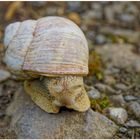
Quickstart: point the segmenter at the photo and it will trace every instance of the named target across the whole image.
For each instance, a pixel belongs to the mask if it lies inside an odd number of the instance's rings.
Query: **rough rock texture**
[[[18,138],[112,138],[113,136],[116,132],[118,128],[114,123],[104,116],[98,113],[93,111],[90,109],[86,112],[85,113],[81,113],[74,111],[62,111],[58,114],[49,114],[43,111],[33,103],[30,99],[28,95],[26,95],[22,88],[14,95],[16,95],[13,102],[9,107],[7,111],[7,114],[12,116],[11,126],[15,131],[17,135]]]

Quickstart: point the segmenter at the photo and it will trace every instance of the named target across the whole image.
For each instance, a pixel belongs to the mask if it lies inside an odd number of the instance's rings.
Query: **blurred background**
[[[22,21],[28,19],[37,19],[41,17],[48,16],[61,16],[66,17],[70,19],[76,23],[83,31],[88,41],[89,51],[90,56],[89,59],[89,75],[84,79],[85,81],[87,91],[92,92],[93,96],[91,100],[92,106],[93,109],[100,112],[104,114],[105,109],[111,106],[116,107],[120,107],[127,110],[128,116],[127,121],[123,124],[121,124],[121,128],[115,138],[140,138],[140,68],[140,2],[109,2],[105,1],[101,2],[50,2],[43,1],[37,2],[24,2],[16,1],[14,2],[0,2],[0,138],[16,138],[14,132],[9,132],[9,119],[5,118],[6,109],[10,102],[12,101],[14,93],[15,93],[18,87],[22,85],[22,82],[17,81],[13,80],[4,63],[2,59],[4,52],[3,40],[5,27],[9,24],[16,21]]]

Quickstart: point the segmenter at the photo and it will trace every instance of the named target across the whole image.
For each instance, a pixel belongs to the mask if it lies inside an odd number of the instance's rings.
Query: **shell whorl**
[[[17,73],[18,75],[22,74],[26,76],[30,73],[41,75],[62,75],[66,74],[85,75],[88,73],[88,49],[87,42],[83,33],[77,25],[71,21],[67,19],[60,17],[46,17],[36,20],[25,20],[27,21],[13,23],[8,26],[5,31],[4,43],[6,50],[5,55],[5,59],[4,57],[5,62],[12,71]]]

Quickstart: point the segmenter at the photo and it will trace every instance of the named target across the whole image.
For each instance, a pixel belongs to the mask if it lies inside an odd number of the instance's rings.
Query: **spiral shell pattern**
[[[5,57],[4,59],[10,70],[17,74],[17,75],[21,75],[26,77],[31,76],[34,74],[47,76],[52,75],[54,76],[59,75],[84,75],[88,74],[88,58],[89,56],[88,51],[88,47],[86,39],[82,31],[76,24],[69,20],[65,18],[53,16],[49,16],[51,17],[46,17],[35,20],[26,20],[22,22],[16,22],[8,25],[5,31],[4,43],[6,52],[5,53]]]

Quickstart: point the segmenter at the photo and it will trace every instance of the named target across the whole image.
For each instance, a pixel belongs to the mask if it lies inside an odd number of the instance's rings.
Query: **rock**
[[[125,22],[129,23],[127,22],[131,23],[134,22],[135,18],[135,16],[133,15],[127,14],[123,14],[119,16],[119,19],[124,22]]]
[[[93,41],[95,37],[96,33],[95,35],[95,31],[91,31],[93,30],[89,31],[88,31],[86,35],[87,38]]]
[[[118,90],[126,91],[128,88],[127,86],[121,83],[119,83],[115,85],[115,88]]]
[[[118,94],[118,92],[111,87],[107,85],[100,83],[98,83],[94,85],[100,92],[103,92],[110,95],[114,94]]]
[[[83,113],[78,112],[69,110],[64,110],[57,114],[49,114],[40,109],[40,108],[33,103],[29,97],[23,90],[24,89],[19,89],[17,93],[16,91],[15,97],[13,102],[9,107],[6,114],[12,116],[11,127],[16,133],[18,138],[30,138],[38,139],[42,138],[47,139],[62,138],[60,139],[67,138],[72,138],[70,139],[77,138],[111,138],[115,134],[118,129],[118,128],[113,122],[103,115],[97,112],[95,112],[91,109]]]
[[[90,90],[87,92],[90,99],[97,99],[101,98],[100,92],[96,89],[93,87],[92,86],[91,90]]]
[[[11,76],[9,72],[5,70],[0,70],[0,82],[2,82],[6,80]]]
[[[112,67],[107,67],[109,68],[105,69],[104,73],[106,74],[104,75],[109,75],[118,74],[120,71],[121,70],[117,68],[110,66]]]
[[[113,106],[114,105],[117,107],[121,107],[119,106],[124,107],[125,107],[126,102],[125,101],[122,95],[121,94],[119,95],[114,95],[110,96],[110,100],[112,104],[113,102]]]
[[[70,2],[71,1],[67,2],[68,8],[67,10],[69,11],[80,12],[82,10],[81,7],[81,2],[80,1]]]
[[[137,99],[138,98],[132,95],[126,95],[125,97],[124,95],[124,100],[128,102],[131,101],[136,101]]]
[[[36,1],[38,2],[33,1],[35,2],[30,2],[31,5],[37,8],[41,8],[40,7],[45,5],[46,4],[48,3],[45,1]]]
[[[122,108],[121,108],[110,107],[106,109],[106,112],[109,117],[110,118],[116,122],[116,123],[120,124],[124,124],[126,121],[128,117],[126,110]]]
[[[122,133],[123,133],[127,132],[127,128],[123,127],[120,127],[119,131]]]
[[[120,36],[126,39],[128,42],[133,43],[139,42],[139,39],[140,35],[139,31],[127,30],[129,29],[125,30],[127,29],[118,28],[114,28],[107,26],[103,26],[105,27],[100,28],[100,33],[105,34],[109,34],[113,36]],[[132,35],[133,33],[133,37]]]
[[[109,85],[113,85],[117,82],[116,81],[114,77],[110,75],[106,75],[104,78],[104,83],[105,83]]]
[[[0,111],[0,118],[4,116],[5,116],[5,112],[4,111]]]
[[[106,37],[104,35],[100,34],[96,36],[95,43],[101,45],[105,43],[106,43]]]
[[[132,102],[129,104],[129,108],[138,119],[140,119],[140,104],[137,102]]]
[[[95,86],[99,91],[104,92],[106,91],[106,85],[101,83],[96,83]]]
[[[120,69],[126,69],[127,71],[140,72],[139,69],[140,65],[139,61],[140,63],[140,56],[136,54],[132,51],[134,47],[133,45],[127,44],[126,45],[122,44],[113,44],[115,45],[107,44],[109,45],[104,45],[100,47],[96,47],[95,50],[101,57],[104,64],[106,64],[106,67],[116,67]]]
[[[3,93],[2,92],[3,87],[4,86],[0,85],[0,95],[1,97]]]
[[[126,127],[131,128],[140,128],[140,123],[135,120],[132,120],[128,121],[125,125]]]

